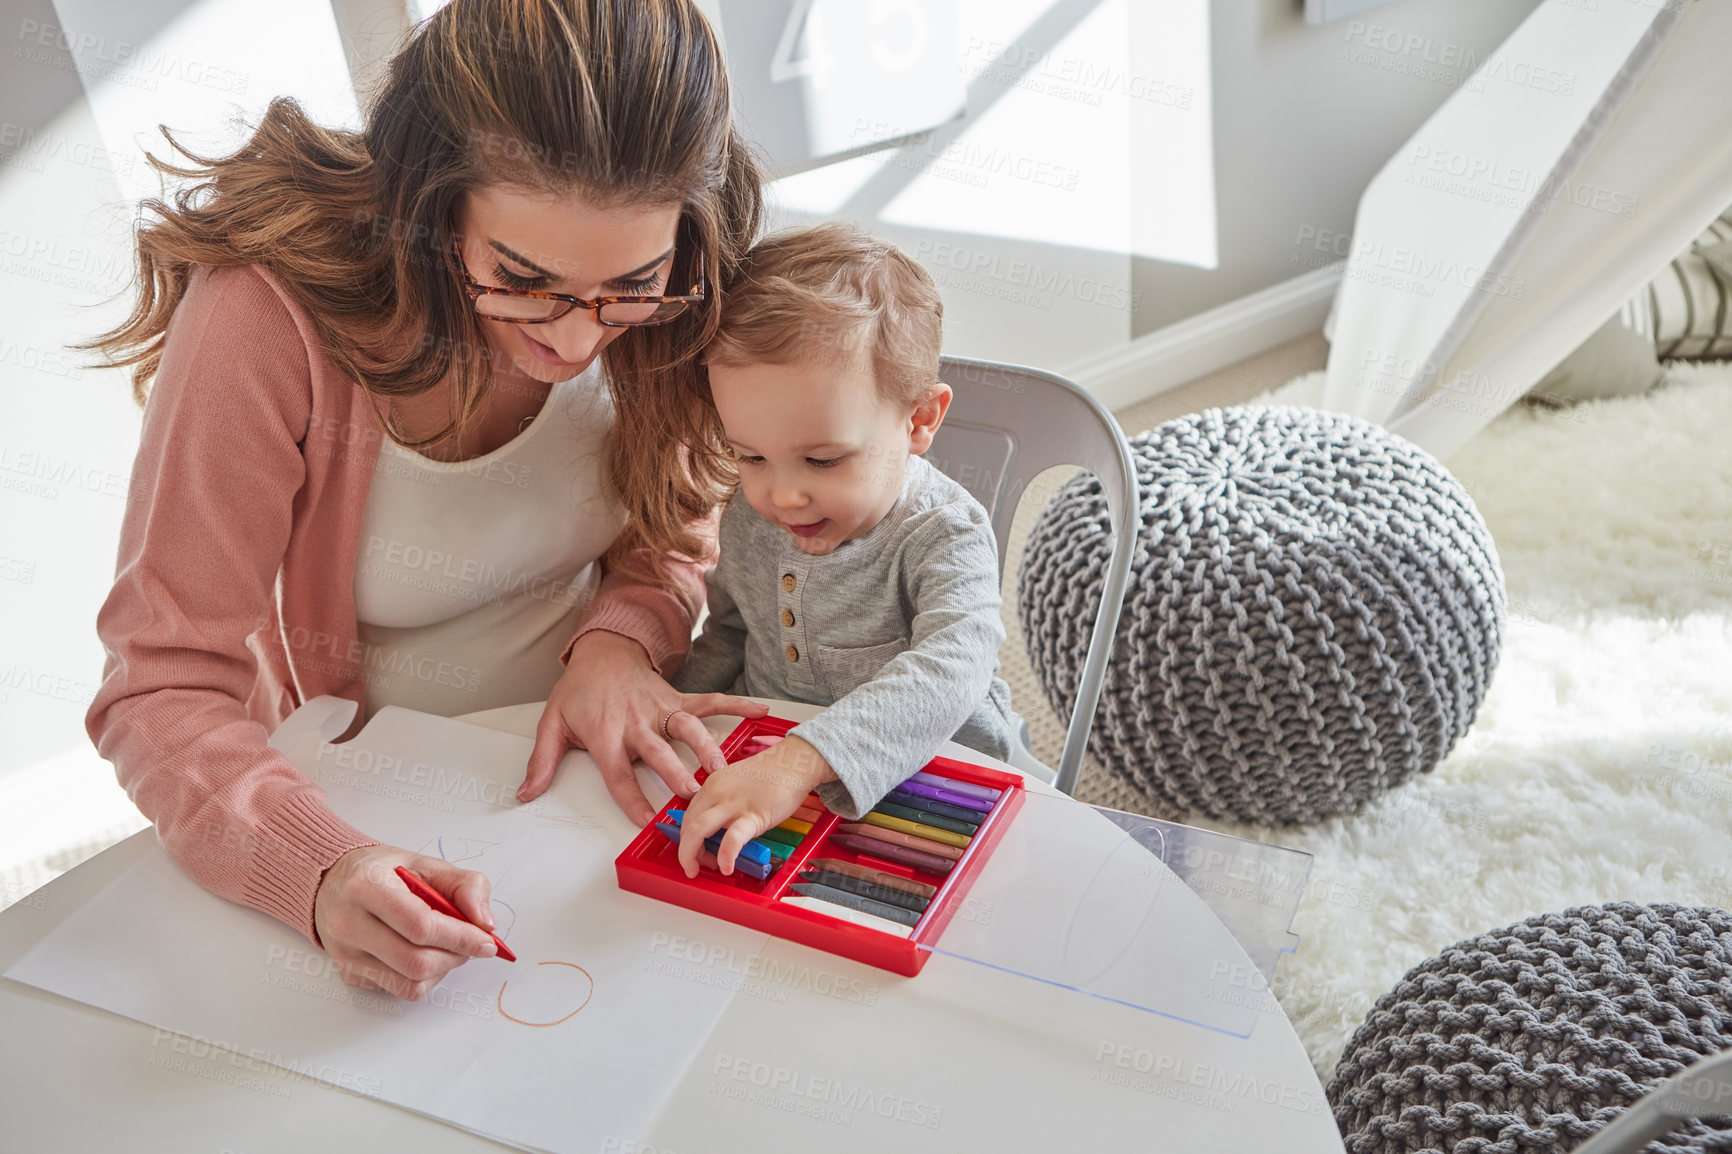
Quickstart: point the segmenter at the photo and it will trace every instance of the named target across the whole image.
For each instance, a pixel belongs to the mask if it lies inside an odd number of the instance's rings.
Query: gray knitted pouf
[[[1130,441],[1142,493],[1138,551],[1089,746],[1105,768],[1178,813],[1292,824],[1350,811],[1381,791],[1434,767],[1468,729],[1497,661],[1506,595],[1491,537],[1464,489],[1429,454],[1378,426],[1340,414],[1287,406],[1212,409],[1162,425]],[[1033,669],[1055,711],[1068,717],[1101,592],[1110,539],[1103,488],[1083,472],[1059,490],[1031,531],[1019,574],[1019,613]]]
[[[1573,1150],[1665,1078],[1732,1044],[1732,914],[1715,908],[1615,903],[1544,915],[1458,943],[1410,971],[1395,989],[1380,998],[1351,1039],[1326,1091],[1349,1154],[1561,1154]],[[1732,1150],[1732,1119],[1687,1122],[1645,1148],[1651,1154]]]

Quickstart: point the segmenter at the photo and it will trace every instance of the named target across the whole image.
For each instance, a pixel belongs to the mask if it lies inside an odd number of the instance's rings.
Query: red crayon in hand
[[[419,897],[437,912],[473,924],[451,901],[406,867],[400,865],[395,871],[412,893]],[[516,962],[516,956],[496,934],[490,934],[497,948],[497,957],[509,962]]]

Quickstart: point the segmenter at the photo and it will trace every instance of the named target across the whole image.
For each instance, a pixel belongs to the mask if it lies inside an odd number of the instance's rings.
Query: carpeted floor
[[[1456,940],[1536,914],[1609,899],[1662,900],[1732,907],[1732,364],[1677,365],[1651,394],[1553,411],[1517,405],[1446,462],[1475,498],[1497,542],[1512,606],[1501,663],[1473,730],[1436,770],[1351,816],[1308,827],[1271,828],[1194,823],[1310,851],[1316,860],[1293,927],[1301,948],[1281,963],[1273,989],[1325,1080],[1369,1006],[1410,967]],[[1063,735],[1013,637],[1002,670],[1030,724],[1035,754],[1055,765]],[[1178,820],[1089,763],[1077,793],[1084,800]],[[1321,396],[1321,374],[1312,372],[1255,401],[1313,403]],[[1032,501],[1023,510],[1023,532],[1037,511]],[[1127,435],[1149,426],[1126,422]]]

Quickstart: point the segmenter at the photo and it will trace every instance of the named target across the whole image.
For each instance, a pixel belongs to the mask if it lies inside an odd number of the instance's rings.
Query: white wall
[[[1535,6],[1538,0],[1408,0],[1321,27],[1306,25],[1299,0],[1215,0],[1207,6],[1217,261],[1211,266],[1138,256],[1131,281],[1139,299],[1132,331],[1138,336],[1345,257],[1357,201],[1372,175]],[[1164,212],[1162,157],[1171,132],[1160,107],[1143,102],[1131,139],[1138,165],[1132,213]],[[1168,0],[1143,0],[1130,6],[1128,33],[1134,60],[1160,52],[1176,20]],[[1157,74],[1164,65],[1141,65]]]
[[[1129,158],[1123,145],[1129,130],[1128,101],[1121,88],[1127,60],[1124,32],[1134,0],[961,0],[957,13],[967,91],[967,116],[906,147],[869,155],[776,182],[770,190],[775,221],[779,226],[832,217],[851,219],[901,245],[933,273],[946,300],[946,352],[1059,367],[1130,339],[1131,329]],[[1087,81],[1077,79],[1085,63],[1092,70]]]
[[[1133,339],[1344,257],[1358,197],[1374,172],[1535,5],[1538,0],[1406,0],[1324,27],[1305,25],[1299,0],[963,0],[958,6],[969,114],[920,143],[777,182],[772,191],[778,223],[845,216],[903,245],[934,273],[946,298],[946,351],[1066,370],[1123,348]]]
[[[239,141],[243,123],[280,92],[297,95],[328,124],[359,122],[341,47],[327,0],[126,0],[0,0],[0,30],[7,64],[0,73],[0,528],[0,776],[77,750],[93,758],[81,721],[101,676],[103,657],[93,621],[113,579],[118,534],[141,419],[125,371],[88,367],[90,357],[66,350],[125,316],[131,267],[132,203],[157,185],[141,154],[161,122],[183,130],[194,146],[218,149]]]

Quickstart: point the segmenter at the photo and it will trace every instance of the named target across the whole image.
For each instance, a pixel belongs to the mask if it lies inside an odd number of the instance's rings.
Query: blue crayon
[[[776,865],[759,863],[748,859],[743,855],[736,857],[735,870],[760,880],[766,879],[775,871]],[[658,822],[655,827],[671,841],[678,845],[681,838],[680,826],[666,822]],[[713,855],[719,852],[721,837],[713,835],[705,843],[705,847]]]
[[[773,856],[769,848],[756,840],[748,840],[741,848],[739,856],[762,865],[772,864]],[[676,809],[669,812],[668,819],[675,825],[682,825],[684,811]],[[724,830],[712,835],[706,842],[707,846],[712,839],[719,845],[720,835]]]

